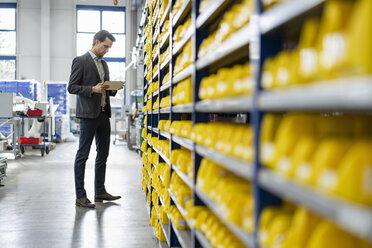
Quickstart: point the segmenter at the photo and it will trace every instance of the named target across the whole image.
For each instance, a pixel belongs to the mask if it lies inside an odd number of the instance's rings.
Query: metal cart
[[[44,153],[49,154],[50,150],[50,147],[53,141],[53,137],[51,134],[52,117],[50,116],[23,116],[21,117],[22,135],[24,134],[25,123],[25,119],[43,119],[43,126],[42,143],[40,144],[20,144],[20,149],[22,154],[26,153],[25,152],[25,147],[28,147],[39,148],[41,152],[41,156],[44,156]],[[49,121],[48,131],[47,132],[46,125],[46,121]]]
[[[0,126],[7,125],[9,125],[10,123],[11,129],[10,135],[6,138],[10,139],[9,138],[10,136],[12,137],[11,140],[12,141],[11,145],[12,149],[10,150],[6,150],[0,151],[0,153],[10,153],[14,155],[14,159],[18,159],[21,156],[20,151],[20,141],[19,143],[20,137],[20,128],[21,130],[20,122],[20,118],[16,117],[11,117],[9,118],[0,118]]]
[[[0,186],[4,186],[1,183],[4,178],[5,177],[6,177],[7,162],[6,158],[4,158],[0,157]]]

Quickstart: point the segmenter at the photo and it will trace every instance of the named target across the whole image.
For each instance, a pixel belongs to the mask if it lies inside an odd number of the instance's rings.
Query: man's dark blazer
[[[96,118],[99,116],[101,108],[101,101],[102,93],[92,93],[92,87],[96,85],[101,82],[97,68],[95,63],[89,52],[88,52],[83,55],[75,58],[72,63],[70,79],[69,80],[68,91],[70,94],[74,94],[78,95],[77,100],[76,113],[76,117],[81,118]],[[117,91],[112,91],[106,90],[106,110],[109,117],[111,117],[111,112],[110,101],[109,96],[115,96]],[[109,72],[107,64],[103,59],[102,64],[105,72],[104,81],[109,81]]]

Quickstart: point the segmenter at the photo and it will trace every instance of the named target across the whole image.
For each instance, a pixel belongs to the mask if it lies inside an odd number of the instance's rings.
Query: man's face
[[[95,53],[98,58],[101,59],[109,50],[112,46],[113,42],[108,38],[106,36],[106,39],[102,42],[101,42],[98,40],[97,39],[94,48]]]

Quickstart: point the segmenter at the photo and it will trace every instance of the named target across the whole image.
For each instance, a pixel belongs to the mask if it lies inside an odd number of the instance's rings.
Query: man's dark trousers
[[[80,118],[80,127],[79,148],[76,155],[74,168],[75,172],[75,178],[76,198],[83,198],[87,196],[84,187],[84,181],[86,162],[89,156],[90,149],[94,136],[95,138],[97,155],[95,163],[95,195],[100,195],[106,193],[104,182],[105,184],[106,164],[107,158],[109,154],[110,140],[110,122],[107,113],[102,111],[97,118]]]

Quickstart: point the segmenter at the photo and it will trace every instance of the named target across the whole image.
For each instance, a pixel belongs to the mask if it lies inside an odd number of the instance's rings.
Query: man
[[[76,117],[80,119],[80,128],[79,147],[76,155],[74,167],[76,196],[76,206],[91,208],[95,208],[95,206],[87,197],[84,187],[84,181],[86,162],[88,158],[93,139],[95,136],[97,154],[95,162],[95,202],[102,202],[103,200],[112,201],[122,198],[119,196],[113,196],[106,192],[105,185],[106,163],[109,152],[110,140],[110,124],[109,119],[111,115],[110,101],[109,96],[116,96],[116,91],[107,90],[108,86],[103,84],[104,81],[109,81],[109,72],[107,64],[102,58],[109,50],[115,40],[114,36],[106,30],[101,30],[94,35],[92,49],[83,55],[75,58],[72,63],[71,73],[68,88],[68,93],[77,95]]]

